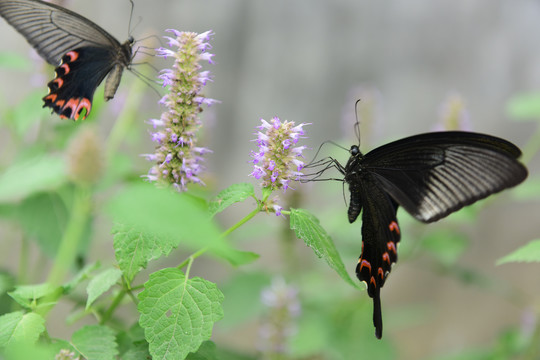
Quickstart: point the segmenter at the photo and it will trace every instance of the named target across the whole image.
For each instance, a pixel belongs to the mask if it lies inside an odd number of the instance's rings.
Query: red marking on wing
[[[383,261],[385,261],[389,264],[391,264],[391,262],[388,252],[384,252],[386,253],[383,253],[382,257]]]
[[[57,69],[58,70],[63,70],[63,72],[62,76],[68,74],[70,72],[70,68],[68,64],[64,64],[60,65]]]
[[[76,51],[69,51],[63,56],[65,57],[69,57],[69,61],[67,62],[72,62],[76,60],[79,56],[79,53]]]
[[[55,102],[57,98],[57,94],[51,94],[47,95],[44,99],[44,100],[49,101],[52,103],[54,103]]]
[[[389,251],[391,251],[395,254],[397,254],[396,246],[394,242],[392,241],[388,241],[387,243],[387,247]]]
[[[389,225],[390,232],[391,231],[395,231],[398,235],[400,234],[400,230],[398,225],[396,221],[392,221]]]
[[[371,284],[376,288],[377,286],[375,278],[372,276],[370,279],[370,284]]]
[[[363,267],[369,268],[368,269],[371,274],[371,264],[366,260],[361,260],[360,263],[360,271],[361,271]]]
[[[82,119],[83,121],[90,112],[91,108],[91,103],[87,98],[83,98],[81,99],[80,100],[78,106],[77,105],[75,116],[72,117],[76,120],[78,120],[83,109],[87,112],[85,114]]]
[[[52,80],[51,83],[56,85],[56,89],[57,89],[63,86],[64,82],[63,79],[60,78],[56,78]]]
[[[378,275],[380,276],[381,280],[384,280],[384,272],[382,268],[380,266],[378,269]]]

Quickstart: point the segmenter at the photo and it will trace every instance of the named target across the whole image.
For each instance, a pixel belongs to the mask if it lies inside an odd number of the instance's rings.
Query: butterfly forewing
[[[0,5],[0,15],[11,25],[26,38],[29,43],[34,47],[43,58],[53,65],[58,65],[63,55],[69,51],[80,47],[91,46],[108,46],[119,47],[120,43],[99,26],[78,14],[56,5],[34,0],[1,0]]]
[[[461,208],[487,196],[518,184],[527,177],[527,169],[516,160],[521,153],[517,147],[502,139],[481,134],[458,132],[442,132],[419,135],[394,142],[376,149],[365,155],[363,164],[365,171],[375,174],[383,189],[387,192],[414,217],[423,222],[435,221]]]

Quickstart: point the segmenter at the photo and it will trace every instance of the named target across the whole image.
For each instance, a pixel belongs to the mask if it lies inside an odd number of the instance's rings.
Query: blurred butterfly
[[[478,133],[452,131],[426,133],[401,139],[379,147],[363,155],[356,144],[350,148],[350,158],[344,167],[333,158],[327,167],[336,167],[344,177],[343,181],[349,185],[350,201],[348,212],[349,223],[353,223],[362,211],[362,252],[356,267],[356,276],[367,284],[367,290],[374,303],[373,318],[376,338],[381,338],[383,329],[380,292],[397,258],[397,245],[400,240],[400,228],[396,217],[397,209],[401,206],[416,219],[425,223],[434,222],[478,200],[522,182],[527,176],[527,168],[517,160],[521,154],[520,149],[508,141],[495,137]]]
[[[48,63],[57,66],[54,79],[48,83],[49,94],[43,98],[45,107],[49,107],[62,118],[85,119],[91,111],[93,96],[97,87],[108,74],[105,84],[105,99],[109,100],[113,98],[119,85],[122,73],[131,64],[133,37],[129,38],[125,43],[121,44],[110,34],[94,23],[78,14],[59,6],[38,0],[0,0],[0,15],[24,37]]]

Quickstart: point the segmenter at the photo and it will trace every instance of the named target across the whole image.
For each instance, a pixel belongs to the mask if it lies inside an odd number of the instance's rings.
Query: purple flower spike
[[[255,140],[259,147],[259,151],[252,151],[251,155],[254,166],[254,170],[250,175],[262,181],[261,186],[266,188],[286,190],[289,186],[290,181],[295,181],[302,175],[300,172],[305,164],[299,158],[303,158],[302,151],[307,148],[303,146],[292,147],[305,134],[302,127],[309,124],[305,123],[295,126],[294,122],[283,121],[274,116],[268,123],[265,119],[260,119],[262,124],[256,127],[260,130],[256,132],[257,139]]]
[[[205,168],[200,164],[203,160],[202,155],[212,152],[204,147],[197,146],[197,134],[202,125],[198,115],[202,110],[202,106],[209,106],[219,101],[202,96],[203,87],[212,79],[209,71],[201,71],[201,62],[213,63],[213,54],[207,53],[212,47],[208,42],[213,34],[211,31],[200,34],[169,29],[168,32],[172,33],[175,37],[166,37],[168,46],[173,49],[163,48],[156,49],[157,56],[174,59],[174,64],[171,69],[162,70],[158,77],[169,92],[158,102],[167,108],[158,120],[153,118],[147,122],[155,129],[151,134],[152,141],[157,144],[155,154],[145,154],[145,158],[155,163],[146,176],[147,180],[172,185],[177,191],[186,191],[189,184],[194,183],[205,185],[199,175]]]

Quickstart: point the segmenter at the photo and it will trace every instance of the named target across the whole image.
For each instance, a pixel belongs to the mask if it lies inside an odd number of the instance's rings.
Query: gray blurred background
[[[347,147],[357,142],[352,130],[354,103],[359,97],[374,99],[376,109],[371,130],[362,135],[364,151],[393,139],[433,130],[441,119],[441,108],[449,95],[460,96],[467,110],[471,129],[503,137],[522,147],[537,127],[534,123],[512,122],[506,114],[506,103],[512,95],[540,90],[540,0],[460,0],[446,1],[420,0],[396,1],[339,0],[333,1],[311,0],[187,0],[183,1],[135,0],[133,36],[138,39],[151,35],[163,36],[166,28],[202,32],[211,29],[216,33],[212,42],[216,65],[204,67],[212,71],[215,80],[207,87],[207,95],[222,102],[203,113],[211,128],[206,131],[206,145],[215,151],[206,163],[214,178],[209,180],[217,191],[234,183],[250,181],[249,151],[254,150],[253,133],[261,118],[276,116],[296,122],[309,122],[307,145],[315,151],[324,140],[336,141]],[[396,265],[383,291],[383,313],[386,321],[405,304],[422,304],[426,298],[435,303],[430,324],[403,326],[385,334],[395,342],[401,359],[413,359],[477,345],[489,345],[505,325],[519,325],[524,314],[522,308],[489,293],[431,273],[420,264],[403,262]],[[518,206],[501,200],[486,208],[469,232],[474,241],[461,263],[500,279],[501,284],[515,286],[539,300],[538,266],[533,264],[493,266],[496,260],[539,234],[537,202]],[[69,0],[64,5],[96,22],[123,42],[127,38],[130,5],[127,0]],[[339,211],[346,227],[346,213],[341,183],[311,185],[306,191],[310,202],[303,205],[322,219],[329,211]],[[4,104],[17,102],[27,91],[24,81],[15,89],[14,80],[29,74],[4,73],[5,83],[0,88]],[[2,51],[28,52],[26,41],[1,20]],[[158,117],[161,111],[156,94],[149,90],[141,113],[147,117]],[[216,338],[250,348],[251,338],[217,332]],[[139,79],[127,72],[120,87],[119,94]],[[345,163],[347,152],[328,147],[324,155],[332,154]],[[532,176],[539,171],[539,160],[536,156],[529,165]],[[146,139],[138,152],[150,152],[153,146]],[[353,265],[359,253],[343,255]],[[146,38],[144,45],[156,47],[156,40]],[[360,248],[360,224],[355,224],[358,237],[358,252]],[[308,248],[303,256],[314,257]],[[323,207],[316,201],[322,197],[325,202]],[[260,263],[271,262],[263,255]]]

